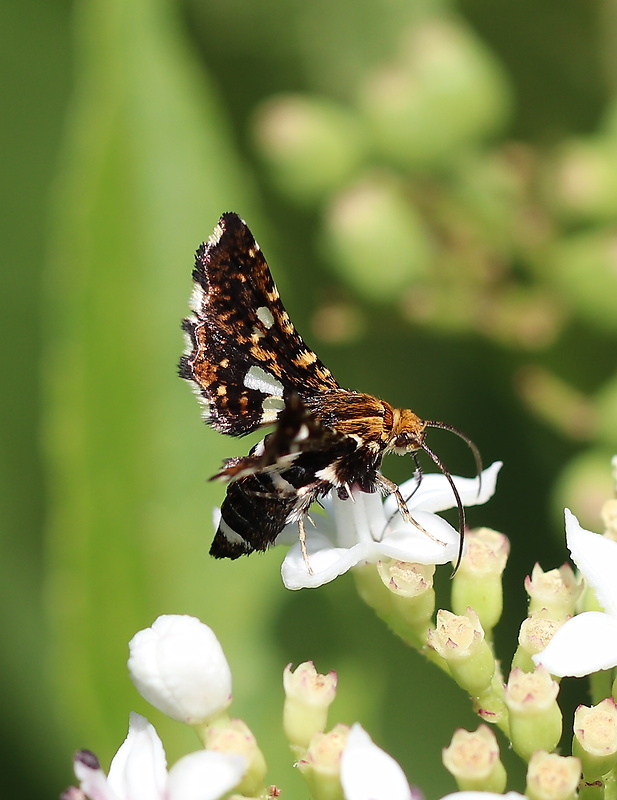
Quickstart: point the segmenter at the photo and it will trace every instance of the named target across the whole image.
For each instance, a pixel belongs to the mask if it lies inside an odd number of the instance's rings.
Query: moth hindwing
[[[402,514],[414,522],[397,487],[379,472],[384,453],[413,453],[424,449],[450,481],[457,502],[461,535],[464,525],[464,511],[452,478],[424,442],[426,427],[444,427],[459,432],[443,423],[423,421],[409,409],[398,409],[373,396],[343,389],[297,332],[283,306],[263,254],[245,223],[234,213],[223,214],[209,240],[198,248],[193,272],[194,288],[190,303],[193,314],[182,322],[188,345],[179,365],[180,376],[191,382],[203,406],[205,421],[220,432],[239,437],[272,423],[276,428],[246,456],[228,459],[214,478],[228,482],[227,494],[221,508],[221,520],[210,552],[216,557],[234,558],[254,550],[266,550],[287,523],[298,521],[303,545],[303,519],[312,503],[334,488],[343,499],[353,491],[395,493]],[[480,469],[478,452],[467,438],[463,437],[472,448]]]

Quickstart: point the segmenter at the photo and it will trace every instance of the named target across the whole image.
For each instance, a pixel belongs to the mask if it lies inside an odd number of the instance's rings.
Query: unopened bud
[[[437,629],[429,631],[428,643],[447,663],[451,673],[457,683],[473,697],[481,695],[490,685],[495,669],[495,660],[491,649],[485,639],[483,630],[477,614],[470,608],[464,615],[455,615],[446,610],[437,611]]]
[[[512,669],[517,667],[527,672],[533,672],[536,667],[531,657],[544,650],[552,638],[554,634],[563,624],[565,620],[556,620],[550,617],[544,608],[524,620],[520,628],[518,640],[519,645],[512,662]]]
[[[433,584],[435,565],[424,565],[386,559],[378,562],[377,571],[384,585],[390,591],[390,611],[388,615],[388,622],[393,629],[406,640],[414,635],[423,645],[435,608],[435,595]]]
[[[527,761],[536,750],[553,751],[558,744],[562,730],[562,715],[556,699],[560,688],[545,667],[540,666],[532,673],[526,673],[519,669],[513,669],[510,674],[505,693],[505,701],[510,713],[510,736],[514,750]]]
[[[336,673],[331,672],[327,675],[320,675],[312,662],[305,662],[292,672],[290,664],[284,669],[283,680],[286,697],[284,707],[284,731],[291,745],[305,749],[314,735],[323,731],[326,727],[328,710],[335,697],[337,681]]]
[[[581,765],[578,758],[560,756],[556,754],[550,754],[543,751],[537,751],[530,757],[527,775],[526,796],[531,800],[574,800],[581,775]]]
[[[486,725],[480,725],[476,732],[470,732],[460,729],[455,732],[449,747],[442,750],[442,759],[445,767],[454,777],[460,791],[475,791],[492,792],[501,794],[506,786],[507,776],[503,765],[500,759],[499,747],[493,731]]]
[[[531,577],[525,578],[525,588],[530,598],[529,609],[529,615],[545,609],[549,616],[557,620],[564,620],[575,613],[575,606],[583,588],[583,583],[577,580],[572,569],[568,564],[559,568],[544,572],[538,563],[533,568]]]
[[[339,724],[327,733],[316,734],[311,741],[304,757],[297,764],[314,796],[318,798],[326,798],[330,800],[343,800],[343,792],[340,779],[341,756],[350,730],[348,726]]]
[[[582,762],[585,781],[589,783],[595,781],[613,770],[617,765],[617,708],[613,697],[604,700],[594,707],[578,706],[574,716],[574,729],[573,752]]]
[[[218,725],[213,725],[204,730],[204,746],[209,751],[226,754],[235,754],[243,756],[247,766],[242,780],[237,787],[238,792],[251,796],[256,795],[263,790],[263,784],[267,769],[264,757],[258,746],[254,736],[246,724],[241,719],[233,719]]]
[[[506,564],[510,546],[506,536],[491,529],[481,528],[466,535],[467,549],[452,583],[452,608],[455,613],[463,614],[466,608],[471,607],[478,615],[485,632],[490,632],[500,619],[503,606],[503,591],[501,577]]]
[[[231,701],[231,673],[223,651],[213,631],[195,617],[184,615],[165,615],[159,617],[151,627],[138,632],[129,643],[130,654],[128,666],[131,677],[140,694],[155,707],[172,718],[193,725],[203,725],[223,715]]]

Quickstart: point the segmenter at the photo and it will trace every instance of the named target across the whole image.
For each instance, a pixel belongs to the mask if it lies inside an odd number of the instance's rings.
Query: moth
[[[354,490],[395,495],[401,516],[423,530],[412,517],[397,485],[381,473],[382,458],[389,453],[413,455],[418,485],[423,475],[416,455],[423,450],[448,479],[458,507],[460,539],[459,560],[462,554],[465,517],[462,502],[452,477],[424,439],[428,428],[444,428],[462,437],[474,454],[478,476],[482,469],[479,453],[472,441],[454,427],[441,422],[423,420],[410,410],[397,408],[372,395],[343,388],[296,331],[282,303],[262,251],[244,221],[234,213],[223,213],[210,238],[198,248],[193,272],[194,288],[189,304],[193,313],[181,323],[188,343],[179,365],[179,374],[192,385],[202,405],[205,422],[222,433],[241,437],[267,425],[275,428],[245,456],[228,458],[214,478],[228,483],[220,520],[210,551],[215,558],[232,558],[269,548],[287,523],[298,522],[300,539],[307,566],[304,520],[312,503],[334,490],[342,500],[351,497]]]

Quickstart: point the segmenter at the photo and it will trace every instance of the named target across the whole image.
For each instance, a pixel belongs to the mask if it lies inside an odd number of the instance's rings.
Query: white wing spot
[[[269,424],[275,421],[281,411],[284,407],[284,402],[281,396],[269,396],[264,399],[262,406],[263,412],[261,420],[262,424]]]
[[[339,485],[339,481],[336,472],[336,465],[329,465],[324,468],[316,472],[316,477],[322,480],[326,481],[335,485]]]
[[[264,394],[282,398],[283,394],[283,386],[275,377],[258,366],[252,366],[245,375],[244,384],[248,389],[258,390]]]
[[[274,324],[274,319],[272,314],[266,306],[262,306],[257,308],[256,312],[257,316],[264,326],[268,329]]]
[[[297,441],[301,441],[307,439],[309,435],[309,430],[307,424],[302,424],[295,438]]]
[[[246,544],[246,540],[242,536],[236,532],[221,518],[219,524],[219,530],[230,544]]]

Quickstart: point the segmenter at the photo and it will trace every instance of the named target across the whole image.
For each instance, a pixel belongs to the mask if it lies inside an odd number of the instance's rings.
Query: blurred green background
[[[203,427],[194,397],[175,375],[195,247],[209,235],[221,212],[234,209],[247,220],[267,255],[291,317],[343,385],[373,393],[461,428],[477,442],[485,460],[506,462],[494,500],[469,514],[471,524],[498,527],[512,538],[503,621],[496,640],[506,671],[526,605],[522,580],[538,559],[546,569],[564,563],[562,505],[568,504],[586,526],[599,531],[598,508],[611,489],[609,458],[617,448],[617,9],[615,1],[315,0],[311,3],[243,0],[5,0],[0,7],[2,110],[1,184],[3,373],[0,495],[2,618],[2,796],[54,797],[72,780],[71,755],[79,746],[95,750],[105,766],[125,736],[129,709],[145,713],[161,732],[171,762],[197,745],[190,732],[147,707],[130,684],[125,667],[128,639],[162,612],[195,614],[216,629],[236,678],[232,712],[250,724],[286,797],[306,797],[279,730],[284,664],[311,658],[321,671],[337,670],[340,690],[330,721],[361,722],[431,800],[454,788],[439,759],[455,727],[477,727],[466,698],[412,652],[406,651],[357,599],[350,575],[318,591],[286,592],[279,579],[280,551],[230,564],[210,561],[211,513],[223,490],[206,482],[224,458],[247,448]],[[435,431],[430,443],[453,472],[472,474],[471,458],[459,441]],[[396,481],[411,475],[411,461],[390,459],[384,471]],[[585,702],[584,684],[564,683],[566,703]],[[521,765],[506,752],[511,788],[522,789]],[[442,601],[447,602],[447,570],[440,570]]]

